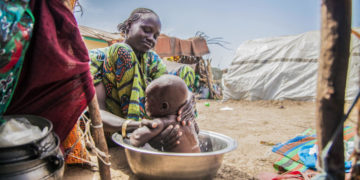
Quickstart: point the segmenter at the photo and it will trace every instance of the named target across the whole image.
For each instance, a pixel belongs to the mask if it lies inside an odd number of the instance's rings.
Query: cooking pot
[[[48,120],[42,117],[31,115],[11,115],[7,116],[3,116],[3,119],[8,120],[12,118],[26,118],[32,125],[37,126],[42,130],[47,127],[48,131],[44,135],[39,138],[27,143],[8,147],[4,147],[0,148],[0,175],[1,179],[61,179],[63,175],[64,169],[64,159],[61,151],[59,147],[60,145],[60,140],[58,136],[53,132],[53,128],[52,123]]]

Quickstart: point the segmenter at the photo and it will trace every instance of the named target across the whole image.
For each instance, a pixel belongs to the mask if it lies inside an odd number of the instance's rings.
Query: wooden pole
[[[89,112],[92,126],[91,127],[91,131],[96,147],[105,154],[106,157],[101,158],[105,161],[105,162],[110,163],[108,156],[108,149],[102,125],[102,122],[100,114],[99,107],[96,95],[94,95],[94,97],[88,106],[89,108]],[[110,164],[105,164],[98,156],[98,161],[101,180],[111,180],[110,168]]]
[[[213,99],[214,98],[214,94],[212,90],[212,86],[210,77],[209,76],[209,60],[208,60],[206,65],[205,61],[204,59],[204,62],[205,70],[207,82],[210,96],[209,99]]]
[[[333,145],[327,156],[322,159],[321,155],[323,150],[338,126],[344,127],[340,122],[344,114],[344,102],[346,79],[348,64],[350,40],[351,22],[351,0],[337,1],[339,0],[322,0],[321,11],[322,18],[321,29],[321,47],[319,60],[316,103],[317,113],[317,120],[316,125],[319,150],[319,164],[325,171],[328,175],[336,179],[344,179],[344,156],[343,135],[343,131],[340,132],[334,140]]]
[[[217,96],[216,91],[213,86],[214,85],[213,76],[211,65],[211,60],[208,59],[207,62],[207,69],[208,75],[209,85],[209,89],[212,93],[212,98],[217,100],[218,98],[219,100],[218,94]]]
[[[104,153],[106,157],[103,158],[105,162],[110,162],[108,156],[108,150],[106,140],[104,134],[102,122],[100,114],[99,107],[96,95],[96,93],[88,106],[92,126],[91,127],[91,133],[95,142],[95,146],[101,151],[104,152]],[[106,164],[98,157],[98,162],[100,174],[100,176],[102,180],[111,180],[110,167],[110,165]],[[64,5],[72,12],[73,12],[77,0],[67,0],[63,1]]]

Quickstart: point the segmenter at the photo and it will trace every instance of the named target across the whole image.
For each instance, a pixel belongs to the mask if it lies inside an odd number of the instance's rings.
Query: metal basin
[[[120,134],[116,133],[112,136],[113,141],[124,148],[129,165],[133,173],[137,176],[143,179],[210,179],[215,176],[223,160],[224,154],[233,150],[236,149],[237,145],[236,141],[229,137],[221,134],[209,131],[200,131],[199,136],[200,145],[202,152],[200,153],[183,153],[161,152],[134,147],[130,145],[128,139],[124,140]]]

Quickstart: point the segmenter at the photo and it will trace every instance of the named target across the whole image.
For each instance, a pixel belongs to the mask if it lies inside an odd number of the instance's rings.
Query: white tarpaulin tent
[[[229,68],[227,73],[223,75],[222,83],[224,88],[223,93],[224,100],[233,99],[260,100],[283,100],[287,99],[298,100],[315,100],[317,79],[318,63],[320,48],[320,32],[314,31],[297,35],[250,40],[245,42],[238,47],[236,54]],[[359,90],[360,56],[360,39],[352,34],[351,36],[350,57],[345,100],[353,100]],[[354,28],[355,31],[360,32],[360,28]]]

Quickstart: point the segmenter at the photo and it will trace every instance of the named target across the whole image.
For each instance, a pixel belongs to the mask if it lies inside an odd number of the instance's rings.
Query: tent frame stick
[[[319,59],[316,105],[316,126],[319,149],[319,155],[321,155],[323,149],[329,141],[332,135],[338,126],[344,126],[340,123],[344,113],[344,101],[347,71],[348,67],[349,50],[350,42],[351,20],[351,0],[340,1],[336,0],[322,0],[321,9],[321,16],[322,20],[321,27],[321,47]],[[328,175],[337,179],[345,179],[344,159],[343,130],[334,141],[333,145],[326,157],[318,157],[320,167],[322,167]]]
[[[109,160],[108,153],[108,149],[103,129],[102,124],[102,119],[101,119],[99,107],[96,94],[95,94],[89,105],[88,105],[91,122],[92,126],[91,127],[91,133],[95,143],[96,147],[105,154],[106,157],[102,157],[105,162],[110,162]],[[98,156],[98,162],[101,180],[111,180],[110,168],[110,164],[104,164],[104,163]]]
[[[91,127],[91,133],[95,142],[95,146],[101,151],[104,152],[104,153],[106,157],[103,157],[104,161],[106,162],[110,162],[109,160],[108,153],[108,149],[103,129],[102,124],[102,119],[101,119],[99,107],[96,94],[95,94],[93,98],[88,106],[92,126]],[[111,180],[110,167],[110,165],[106,164],[98,157],[98,162],[101,180]],[[77,0],[66,0],[62,3],[72,12],[73,12]],[[93,128],[96,127],[98,128]]]
[[[210,95],[209,99],[215,99],[214,92],[212,85],[212,76],[210,76],[211,66],[211,64],[209,58],[206,62],[204,59],[205,72],[206,74],[207,82],[208,86]]]

